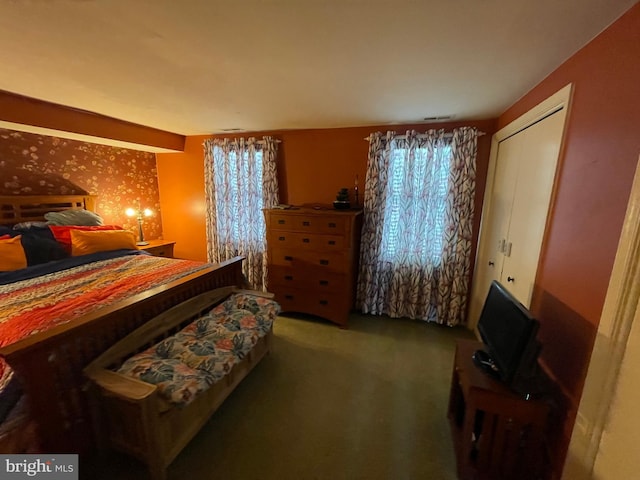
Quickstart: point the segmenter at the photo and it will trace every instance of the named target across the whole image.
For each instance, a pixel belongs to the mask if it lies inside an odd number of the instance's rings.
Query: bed
[[[25,450],[24,442],[17,437],[31,430],[37,431],[38,445],[36,450],[62,453],[67,452],[82,453],[92,449],[95,441],[86,391],[87,383],[82,371],[86,365],[116,342],[155,316],[191,297],[218,287],[243,285],[242,258],[238,257],[219,264],[206,264],[178,278],[167,276],[168,282],[151,283],[143,290],[130,295],[112,297],[116,300],[95,308],[86,308],[93,301],[85,296],[82,308],[69,308],[61,322],[51,322],[46,312],[34,316],[44,323],[33,332],[13,333],[9,340],[0,336],[0,355],[19,381],[23,395],[21,414],[8,417],[9,428],[3,428],[0,438],[0,450],[4,453],[18,453]],[[45,213],[72,210],[93,210],[96,197],[89,195],[69,195],[65,196],[0,196],[0,225],[9,226],[25,222],[42,221]],[[22,309],[8,301],[10,295],[19,295],[26,290],[19,288],[22,284],[11,282],[0,286],[1,324],[14,311],[19,319]],[[33,288],[32,297],[38,297],[38,288],[52,286],[47,282],[49,273],[26,280],[40,285],[29,285],[29,289]],[[126,256],[138,257],[148,262],[168,261],[172,265],[187,261],[154,257],[130,251]],[[77,276],[81,276],[80,271],[91,267],[76,265],[71,267]],[[121,262],[117,259],[99,259],[100,262]],[[26,267],[25,271],[44,266]],[[49,292],[45,298],[57,297]]]

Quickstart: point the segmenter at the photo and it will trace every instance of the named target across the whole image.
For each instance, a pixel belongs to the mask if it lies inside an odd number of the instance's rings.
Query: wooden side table
[[[138,249],[143,250],[155,256],[170,258],[174,258],[173,250],[174,250],[175,241],[172,241],[157,239],[153,240],[149,240],[149,245],[144,245],[138,246]]]
[[[549,412],[549,406],[544,399],[526,400],[481,371],[473,364],[472,355],[483,344],[469,340],[458,340],[452,377],[448,412],[457,461],[458,475],[461,480],[536,480],[548,478],[548,457],[545,453],[545,434]]]

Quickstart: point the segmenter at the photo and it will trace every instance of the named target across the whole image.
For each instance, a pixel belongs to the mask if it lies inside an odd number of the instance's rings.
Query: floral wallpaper
[[[143,226],[145,239],[161,238],[162,230],[155,154],[152,153],[4,129],[0,129],[0,195],[97,194],[96,213],[102,216],[106,224],[117,224],[138,233],[137,219],[126,216],[125,210],[130,207],[150,208],[154,213],[152,217],[145,217]]]

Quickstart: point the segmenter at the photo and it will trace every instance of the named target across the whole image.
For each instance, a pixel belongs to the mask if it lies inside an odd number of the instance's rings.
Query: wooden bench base
[[[101,447],[109,446],[138,458],[146,464],[153,480],[162,480],[166,479],[166,469],[235,388],[269,351],[272,340],[272,331],[260,339],[252,349],[225,377],[197,396],[195,400],[187,405],[179,407],[171,404],[159,396],[156,386],[120,374],[107,369],[110,365],[150,344],[151,337],[162,338],[174,333],[203,311],[227,297],[232,289],[224,288],[198,296],[173,308],[152,320],[113,347],[86,368],[85,372],[92,381],[92,393],[95,427],[102,441]]]

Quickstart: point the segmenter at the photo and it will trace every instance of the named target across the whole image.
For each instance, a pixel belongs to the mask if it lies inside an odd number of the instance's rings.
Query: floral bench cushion
[[[243,293],[233,295],[209,312],[188,325],[177,334],[130,358],[116,371],[120,373],[157,386],[160,394],[171,403],[179,405],[187,405],[200,393],[204,391],[227,374],[235,364],[242,360],[258,341],[271,330],[273,322],[280,311],[279,305],[274,301],[266,298]]]

